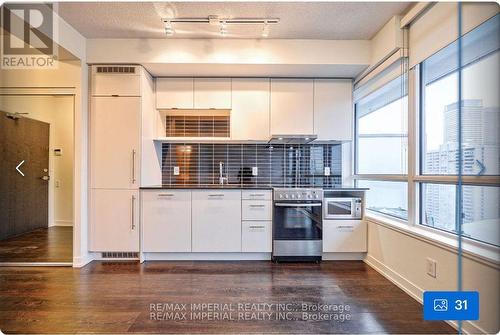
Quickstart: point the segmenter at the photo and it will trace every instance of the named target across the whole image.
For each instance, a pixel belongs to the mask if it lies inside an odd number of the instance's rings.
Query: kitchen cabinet
[[[323,252],[367,252],[367,223],[363,220],[323,220]]]
[[[231,78],[194,78],[194,109],[231,109]]]
[[[156,78],[156,105],[157,109],[194,109],[194,78]]]
[[[91,91],[93,96],[141,96],[141,72],[139,67],[131,66],[93,66],[92,68],[93,74],[91,84]],[[104,69],[110,72],[97,72],[99,68]],[[127,72],[124,72],[125,68]],[[128,71],[134,71],[132,73]]]
[[[141,218],[143,239],[142,246],[142,251],[147,252],[191,252],[191,190],[147,190],[141,192]]]
[[[314,82],[314,134],[318,136],[317,140],[332,140],[345,141],[352,140],[352,121],[353,117],[352,100],[352,84],[351,80],[337,79],[316,79]]]
[[[242,252],[272,252],[272,221],[242,221]]]
[[[135,189],[139,187],[140,165],[140,125],[141,97],[93,97],[91,103],[90,132],[90,170],[91,188],[128,189]]]
[[[98,190],[91,190],[91,203],[89,241],[91,251],[98,252],[139,252],[139,203],[138,190],[108,190],[100,189]]]
[[[313,126],[314,112],[313,108],[314,90],[313,79],[271,79],[270,129],[272,135],[296,135],[313,134]]]
[[[232,80],[231,140],[268,140],[270,136],[269,104],[270,94],[269,88],[270,83],[269,79],[249,78],[236,78]]]
[[[241,190],[196,190],[192,192],[192,252],[241,252]]]

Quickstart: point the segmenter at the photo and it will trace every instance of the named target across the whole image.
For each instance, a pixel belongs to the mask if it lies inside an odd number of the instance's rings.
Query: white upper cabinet
[[[90,164],[91,188],[128,189],[135,189],[139,188],[140,164],[140,121],[141,97],[93,97],[91,104],[90,131]]]
[[[141,96],[141,71],[140,67],[132,66],[93,66],[92,69],[93,73],[92,80],[92,96]]]
[[[156,109],[194,109],[194,78],[156,78]]]
[[[271,79],[271,135],[278,135],[313,134],[313,111],[314,85],[312,79]]]
[[[194,109],[231,109],[231,78],[194,78]]]
[[[318,140],[337,140],[341,141],[352,140],[352,120],[353,116],[352,107],[352,84],[351,80],[335,79],[318,79],[314,81],[314,134],[318,136]]]
[[[269,114],[269,100],[270,96],[269,87],[270,84],[269,79],[249,78],[236,78],[232,80],[232,99],[231,122],[231,140],[268,140],[270,135]]]

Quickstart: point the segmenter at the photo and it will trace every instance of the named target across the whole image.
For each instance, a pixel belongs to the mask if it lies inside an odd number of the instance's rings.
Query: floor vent
[[[137,259],[139,256],[137,252],[103,252],[102,254],[102,258],[111,259]]]
[[[131,73],[135,73],[136,68],[135,67],[125,66],[98,66],[96,70],[98,74],[99,73],[125,73],[129,74]]]

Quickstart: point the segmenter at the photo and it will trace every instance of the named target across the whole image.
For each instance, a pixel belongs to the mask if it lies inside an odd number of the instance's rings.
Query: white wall
[[[73,205],[72,201],[73,197],[73,96],[26,96],[18,95],[10,96],[6,96],[0,96],[0,110],[11,113],[19,112],[21,113],[25,112],[30,113],[26,117],[45,122],[50,125],[49,138],[49,175],[51,179],[49,181],[49,213],[48,222],[49,226],[60,225],[73,226]],[[54,156],[54,148],[63,148],[63,155],[58,157]],[[56,188],[56,181],[60,185]]]
[[[417,300],[422,302],[423,292],[427,290],[457,290],[457,277],[458,257],[455,249],[409,234],[379,223],[375,220],[370,220],[368,226],[368,253],[365,261],[394,282]],[[500,312],[500,275],[498,263],[488,262],[482,259],[465,254],[463,258],[463,290],[479,291],[480,297],[480,321],[464,322],[464,330],[470,333],[489,333],[493,334],[499,332],[500,322],[498,316]],[[437,277],[434,278],[426,274],[426,261],[428,257],[437,261]]]

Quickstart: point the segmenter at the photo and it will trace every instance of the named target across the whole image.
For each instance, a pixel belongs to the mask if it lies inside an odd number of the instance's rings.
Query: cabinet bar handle
[[[132,184],[135,184],[136,180],[135,175],[135,165],[136,151],[134,148],[132,151]]]
[[[135,210],[135,199],[136,199],[135,195],[132,195],[132,197],[131,204],[132,202],[131,209],[131,229],[134,230],[135,230],[135,222],[134,218]]]
[[[222,197],[225,195],[223,194],[209,194],[209,197]]]
[[[249,226],[249,228],[253,229],[260,228],[265,228],[265,226]]]
[[[264,205],[250,205],[250,207],[255,208],[262,208],[266,206]]]
[[[173,194],[158,194],[158,197],[172,197],[175,195]]]
[[[251,194],[250,195],[250,196],[257,197],[261,197],[265,195],[266,194],[262,194],[255,193]]]

